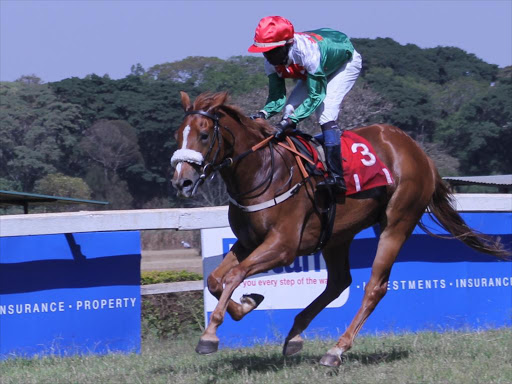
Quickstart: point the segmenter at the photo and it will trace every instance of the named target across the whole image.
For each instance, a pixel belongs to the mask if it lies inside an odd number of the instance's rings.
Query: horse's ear
[[[214,94],[212,98],[212,102],[208,109],[209,112],[213,113],[219,106],[224,105],[228,98],[228,93],[226,92],[221,92]]]
[[[192,108],[189,96],[186,92],[182,91],[180,91],[181,96],[181,100],[184,111],[186,112],[192,109]]]

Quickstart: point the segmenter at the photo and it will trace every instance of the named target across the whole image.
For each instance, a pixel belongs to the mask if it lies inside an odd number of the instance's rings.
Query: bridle
[[[219,116],[210,113],[202,110],[196,110],[192,111],[185,112],[185,116],[192,115],[201,115],[209,118],[215,123],[213,128],[214,132],[210,141],[209,148],[205,156],[205,163],[202,167],[200,178],[204,182],[209,173],[215,172],[219,170],[232,164],[232,158],[228,157],[223,161],[219,164],[215,164],[217,160],[221,147],[223,143],[223,137],[220,133]],[[233,138],[233,142],[231,143],[231,147],[234,147],[235,143],[235,137],[231,130],[227,126],[222,126],[231,136]],[[211,162],[206,162],[212,151],[216,141],[218,145]]]
[[[209,175],[225,167],[230,167],[233,163],[233,158],[227,157],[218,164],[217,161],[220,151],[224,141],[222,134],[220,132],[221,127],[229,133],[233,139],[231,146],[233,148],[235,144],[235,137],[231,130],[228,127],[219,125],[220,116],[201,110],[193,110],[185,112],[185,116],[192,115],[201,115],[210,119],[214,122],[213,133],[209,145],[208,150],[201,163],[187,159],[175,153],[171,159],[171,164],[173,167],[180,162],[189,162],[197,164],[200,166],[200,175],[194,185],[192,194],[195,194],[196,190],[203,184]],[[207,161],[212,154],[214,146],[218,141],[218,144],[211,161]]]

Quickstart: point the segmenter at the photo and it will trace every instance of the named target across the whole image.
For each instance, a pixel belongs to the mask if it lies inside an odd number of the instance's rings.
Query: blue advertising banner
[[[417,227],[402,249],[393,268],[388,286],[388,292],[364,326],[361,333],[395,333],[415,331],[473,330],[512,326],[512,262],[506,262],[474,251],[459,241],[435,238],[426,234]],[[321,254],[298,257],[295,262],[287,267],[275,269],[247,280],[235,292],[232,298],[237,301],[243,293],[260,293],[266,297],[257,309],[238,322],[233,321],[228,314],[218,332],[222,346],[246,346],[262,342],[282,342],[293,324],[294,317],[324,290],[326,282],[325,266]],[[369,278],[378,240],[378,227],[365,229],[356,237],[351,246],[350,261],[353,282],[342,295],[316,317],[305,332],[305,337],[338,337],[350,323],[361,304],[365,285]],[[498,236],[509,250],[512,246],[512,213],[508,212],[493,213],[461,213],[462,218],[473,228],[488,235]],[[222,249],[214,247],[208,253],[207,243],[212,243],[215,230],[202,230],[205,277],[214,268],[236,240],[230,230],[226,230],[217,241]],[[207,322],[217,300],[205,289],[205,318]],[[435,234],[448,235],[425,214],[423,221]]]
[[[34,236],[6,237],[0,238],[0,359],[48,355],[101,354],[112,352],[140,352],[140,232],[99,232]]]

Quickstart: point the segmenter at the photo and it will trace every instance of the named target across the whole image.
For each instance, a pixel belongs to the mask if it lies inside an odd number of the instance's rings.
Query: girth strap
[[[254,212],[269,208],[279,204],[283,202],[297,193],[303,185],[304,181],[299,182],[286,192],[270,200],[257,204],[246,206],[240,204],[229,195],[229,201],[234,205],[246,212]]]

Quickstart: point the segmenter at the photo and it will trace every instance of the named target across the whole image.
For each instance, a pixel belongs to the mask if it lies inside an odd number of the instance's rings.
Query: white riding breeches
[[[362,59],[360,54],[354,50],[352,58],[337,71],[328,76],[327,81],[326,97],[315,112],[318,122],[322,124],[332,121],[337,121],[342,102],[345,96],[353,86],[360,73],[362,65]],[[305,80],[299,80],[290,95],[285,106],[284,111],[283,119],[291,115],[298,106],[307,98],[308,94]]]

